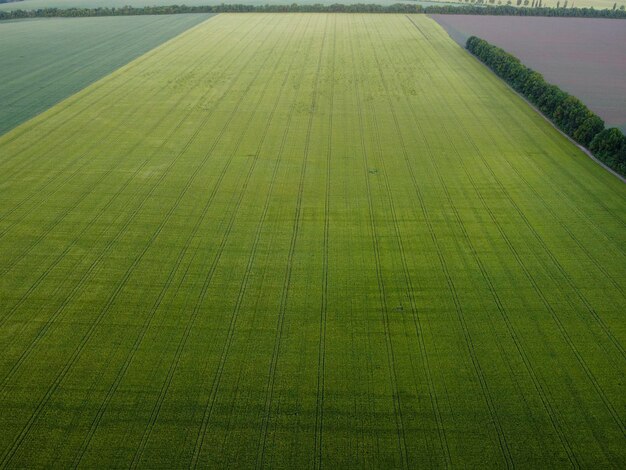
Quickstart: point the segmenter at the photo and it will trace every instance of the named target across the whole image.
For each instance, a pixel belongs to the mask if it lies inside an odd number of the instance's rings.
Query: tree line
[[[606,129],[603,120],[589,109],[577,98],[565,92],[555,85],[546,82],[542,75],[526,66],[516,57],[478,37],[474,36],[467,39],[466,48],[509,84],[514,89],[525,97],[564,132],[593,153],[597,158],[620,174],[626,177],[626,138],[620,130],[615,128]]]
[[[42,17],[84,17],[107,16],[154,15],[192,13],[253,12],[316,12],[331,13],[335,12],[358,13],[412,13],[523,16],[581,17],[604,18],[626,18],[626,12],[622,9],[615,9],[597,10],[593,8],[550,8],[541,6],[529,7],[518,7],[510,5],[463,5],[457,6],[449,5],[431,6],[423,7],[418,4],[395,4],[386,6],[374,4],[333,4],[329,5],[315,4],[301,5],[295,3],[287,5],[261,5],[229,4],[198,6],[174,5],[166,6],[126,7],[70,8],[66,9],[50,8],[31,10],[0,11],[0,20]],[[542,5],[539,1],[534,5]]]
[[[599,18],[626,18],[626,12],[623,7],[611,9],[603,9],[597,10],[593,8],[567,8],[567,3],[556,8],[544,6],[538,2],[534,0],[534,6],[513,6],[512,4],[502,5],[480,5],[480,4],[457,6],[449,5],[434,6],[434,5],[423,8],[423,12],[429,14],[455,14],[478,15],[503,16],[531,16],[554,17],[576,17]]]

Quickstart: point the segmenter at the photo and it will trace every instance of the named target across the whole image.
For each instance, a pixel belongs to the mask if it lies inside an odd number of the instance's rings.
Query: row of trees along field
[[[549,8],[541,6],[529,7],[518,7],[510,5],[469,5],[457,6],[447,5],[423,7],[417,4],[395,4],[386,6],[374,4],[337,4],[325,5],[319,4],[301,5],[295,3],[288,5],[262,5],[228,4],[200,6],[188,6],[182,5],[135,7],[127,6],[119,8],[72,8],[66,9],[50,8],[31,10],[0,11],[0,20],[42,17],[82,17],[105,16],[150,15],[189,13],[252,12],[326,12],[379,13],[412,13],[522,16],[579,17],[608,18],[626,18],[626,11],[622,9],[612,9],[598,10],[591,8]],[[541,5],[538,1],[534,5]]]
[[[464,3],[480,5],[515,5],[518,7],[528,7],[528,9],[533,10],[537,8],[564,9],[568,9],[568,0],[557,0],[556,5],[557,6],[544,4],[544,0],[458,0],[459,3],[464,2]],[[617,2],[613,3],[612,10],[625,10],[626,6],[622,5],[618,6]],[[569,10],[578,10],[577,8],[573,8],[573,4]],[[567,15],[558,15],[562,17]]]
[[[577,8],[567,8],[567,1],[562,4],[558,3],[556,8],[543,6],[543,1],[522,0],[518,5],[523,4],[532,6],[513,6],[512,1],[508,0],[506,5],[488,5],[487,2],[492,3],[504,2],[501,0],[481,0],[474,0],[473,5],[465,5],[461,6],[445,5],[438,6],[434,5],[423,8],[423,12],[429,14],[455,14],[478,15],[503,16],[534,16],[557,17],[576,17],[599,18],[626,18],[626,9],[623,5],[618,8],[616,3],[612,9]]]
[[[590,150],[597,158],[622,175],[626,177],[626,138],[620,130],[615,128],[605,129],[603,120],[589,109],[577,98],[568,94],[555,85],[546,82],[542,75],[524,65],[516,57],[478,37],[473,36],[467,39],[466,47],[471,52],[516,90],[523,95],[562,130],[576,141]]]

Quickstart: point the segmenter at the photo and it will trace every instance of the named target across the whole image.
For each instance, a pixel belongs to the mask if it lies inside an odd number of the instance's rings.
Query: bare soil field
[[[476,35],[502,48],[518,57],[523,63],[543,74],[546,79],[581,99],[586,105],[604,119],[607,125],[621,128],[626,131],[626,39],[626,22],[619,20],[580,18],[511,17],[455,15],[431,15],[462,47],[469,36]]]

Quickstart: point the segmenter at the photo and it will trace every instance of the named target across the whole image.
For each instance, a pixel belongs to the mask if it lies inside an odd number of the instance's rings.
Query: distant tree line
[[[589,150],[600,160],[620,174],[626,177],[626,138],[620,130],[615,128],[605,129],[603,120],[589,109],[577,98],[565,92],[555,85],[546,82],[541,74],[527,67],[516,57],[478,37],[473,36],[467,39],[466,48],[489,67],[500,77],[537,107],[544,115],[550,119],[564,132]]]
[[[541,2],[533,1],[533,6],[514,6],[510,4],[504,5],[482,5],[479,0],[473,5],[454,6],[452,5],[430,6],[423,8],[423,12],[429,14],[454,14],[477,15],[504,16],[531,16],[554,17],[576,17],[599,18],[626,18],[626,12],[623,6],[619,8],[597,10],[593,8],[567,8],[567,1],[563,7],[559,6],[557,8],[545,7]],[[524,0],[527,4],[529,0]],[[517,5],[520,5],[519,0]]]
[[[517,7],[510,5],[465,5],[457,6],[447,5],[423,7],[418,4],[395,4],[386,6],[374,4],[333,4],[329,5],[315,4],[301,5],[295,3],[288,5],[259,5],[229,4],[198,6],[179,5],[136,7],[127,6],[118,8],[111,7],[87,8],[71,8],[65,9],[51,8],[28,10],[0,11],[0,20],[42,17],[83,17],[106,16],[150,15],[194,13],[247,12],[311,12],[384,13],[412,13],[522,16],[590,17],[597,18],[626,18],[626,11],[617,9],[596,10],[592,8],[549,8],[540,6],[530,7]],[[537,1],[535,5],[541,4]]]

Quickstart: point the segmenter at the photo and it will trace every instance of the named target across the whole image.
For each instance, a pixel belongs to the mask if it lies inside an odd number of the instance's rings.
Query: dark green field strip
[[[585,156],[427,18],[383,15],[222,15],[133,62],[0,138],[0,297],[0,465],[110,467],[308,467],[529,466],[619,466],[624,459],[624,405],[626,278],[626,187]]]
[[[78,91],[164,42],[207,19],[211,14],[188,15],[106,18],[48,19],[18,21],[0,24],[0,40],[3,46],[0,52],[0,60],[3,65],[0,71],[0,135]]]

